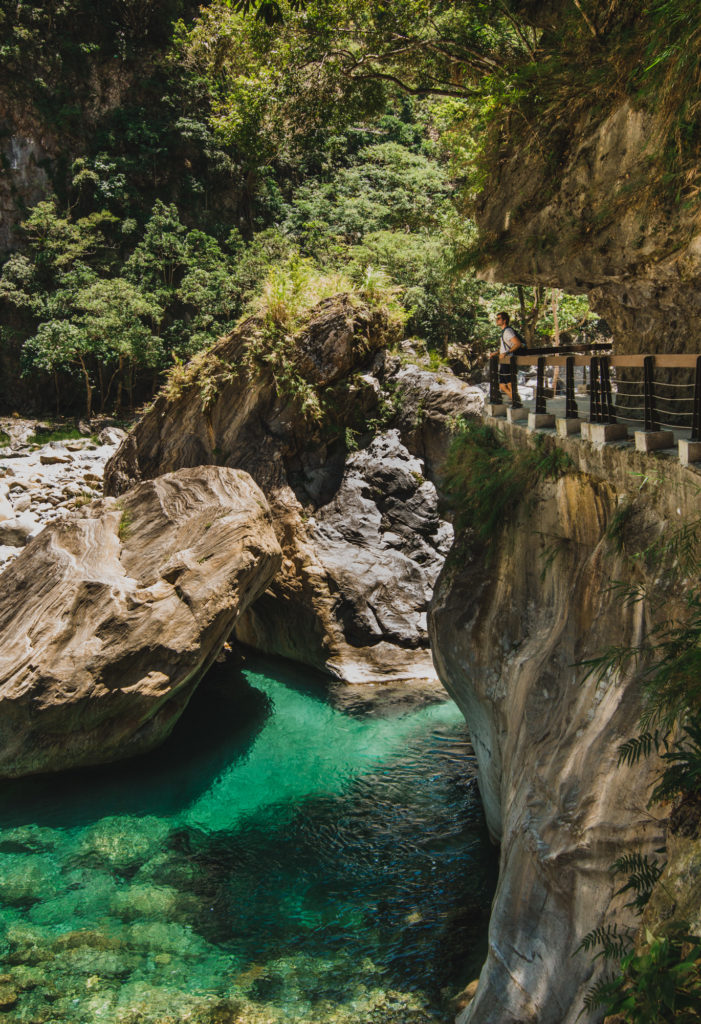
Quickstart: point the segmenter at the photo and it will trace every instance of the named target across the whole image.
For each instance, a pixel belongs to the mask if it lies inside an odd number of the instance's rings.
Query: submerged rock
[[[263,494],[245,473],[210,466],[173,473],[135,487],[120,499],[99,501],[43,530],[0,577],[0,775],[7,777],[109,761],[139,753],[157,745],[170,732],[202,676],[229,635],[240,612],[263,591],[278,568],[281,556]]]

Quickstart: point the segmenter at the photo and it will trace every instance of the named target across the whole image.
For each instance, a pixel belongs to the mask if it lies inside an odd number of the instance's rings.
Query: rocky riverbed
[[[127,434],[111,420],[102,420],[90,425],[82,424],[79,429],[71,429],[70,423],[62,433],[75,435],[52,441],[51,426],[34,420],[14,418],[0,419],[0,570],[6,567],[44,526],[61,520],[71,511],[101,496],[105,463],[115,452]]]

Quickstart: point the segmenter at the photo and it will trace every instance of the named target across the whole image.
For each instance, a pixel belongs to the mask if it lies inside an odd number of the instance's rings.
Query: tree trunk
[[[526,318],[527,320],[525,297],[523,285],[517,285],[520,308],[520,312],[521,330],[525,336],[526,330]]]
[[[129,408],[132,415],[134,411],[134,401],[133,397],[134,383],[133,362],[130,360],[128,367],[127,380],[127,385],[129,397]]]
[[[553,323],[554,345],[559,347],[560,341],[558,314],[559,291],[553,288],[551,291],[551,303],[553,318]],[[553,397],[557,394],[558,383],[560,378],[560,369],[557,365],[553,371],[552,383]]]
[[[559,291],[556,289],[551,289],[551,299],[554,327],[554,345],[559,347],[560,341],[558,315],[559,295]]]
[[[89,374],[84,360],[82,356],[79,356],[79,360],[84,379],[86,391],[86,416],[89,421],[92,415],[92,395]]]
[[[123,399],[123,380],[124,356],[120,354],[119,359],[118,373],[119,373],[117,388],[116,409],[118,413],[121,411]]]

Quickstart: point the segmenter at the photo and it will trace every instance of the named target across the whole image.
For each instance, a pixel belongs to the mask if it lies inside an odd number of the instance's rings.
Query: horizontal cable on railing
[[[621,415],[619,410],[616,407],[615,413],[618,420],[620,420],[631,423],[639,423],[643,422],[642,418],[634,418],[626,417]]]
[[[692,396],[684,398],[677,398],[665,397],[657,395],[655,399],[656,403],[671,403],[675,405],[679,403],[683,403],[694,402],[694,397]]]
[[[642,389],[635,391],[623,389],[615,382],[612,382],[615,386],[616,393],[618,394],[635,397],[642,397],[643,392]]]
[[[644,412],[644,407],[642,406],[635,407],[625,406],[620,406],[616,404],[615,407],[616,411],[622,409],[627,412]]]
[[[680,384],[674,383],[664,382],[656,380],[653,380],[653,383],[657,386],[665,387],[684,388],[693,388],[694,386],[693,382]]]
[[[668,423],[659,419],[660,426],[665,426],[672,430],[681,428],[684,429],[679,423],[675,424]],[[688,418],[692,417],[692,413],[681,413],[678,415]]]

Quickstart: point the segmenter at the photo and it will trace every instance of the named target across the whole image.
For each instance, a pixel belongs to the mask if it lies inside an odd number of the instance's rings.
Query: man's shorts
[[[507,383],[507,384],[511,382],[511,368],[509,363],[500,363],[499,368],[499,381],[502,383]]]

